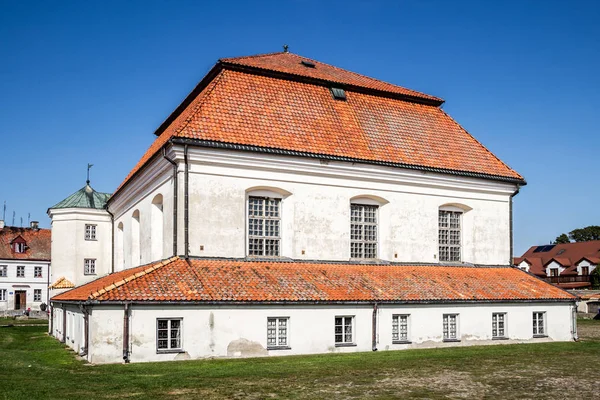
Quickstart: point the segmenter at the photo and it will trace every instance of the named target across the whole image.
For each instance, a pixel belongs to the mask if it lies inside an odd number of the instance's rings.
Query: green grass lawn
[[[89,365],[77,360],[73,352],[65,350],[64,346],[46,334],[46,326],[24,325],[0,329],[0,358],[2,362],[0,386],[0,399],[147,399],[264,399],[268,398],[311,399],[406,399],[589,399],[598,398],[600,375],[600,321],[579,321],[581,341],[576,343],[525,344],[364,353],[226,360],[208,360],[120,365]]]

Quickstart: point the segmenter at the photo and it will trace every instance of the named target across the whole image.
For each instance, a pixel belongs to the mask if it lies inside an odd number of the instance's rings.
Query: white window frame
[[[0,265],[0,277],[7,277],[8,275],[8,266],[6,265]]]
[[[493,312],[492,315],[492,339],[508,339],[507,328],[507,312]],[[502,331],[502,334],[499,332]],[[499,326],[502,325],[502,327]]]
[[[97,225],[93,224],[85,224],[85,240],[89,241],[93,241],[97,240],[96,237],[96,231]]]
[[[87,258],[85,259],[84,260],[84,275],[96,275],[96,259]]]
[[[267,350],[274,349],[290,349],[290,317],[267,317]],[[270,342],[274,339],[274,343]],[[282,329],[284,332],[282,335]]]
[[[547,315],[545,311],[535,311],[532,313],[533,333],[533,337],[547,337],[547,320],[546,315]],[[540,324],[540,319],[541,321],[541,327]]]
[[[0,289],[0,301],[5,302],[7,301],[7,289]]]
[[[379,254],[379,206],[375,204],[368,204],[365,202],[354,202],[350,204],[350,259],[357,260],[368,260],[377,259]],[[366,210],[374,210],[374,222],[365,220],[365,216]],[[372,229],[372,233],[376,238],[366,238],[366,228]],[[366,246],[374,246],[374,251],[367,255]],[[358,211],[358,216],[360,220],[353,220],[355,211]]]
[[[348,346],[355,346],[355,315],[337,315],[334,319],[334,338],[335,346],[339,347]],[[350,328],[349,330],[350,340],[348,340],[348,327]],[[338,336],[342,335],[341,336],[341,341],[338,341]],[[341,319],[341,324],[338,324],[338,319]],[[337,327],[341,328],[339,333]],[[351,321],[348,324],[348,319]]]
[[[42,289],[34,289],[33,301],[36,302],[41,302],[42,300]]]
[[[411,343],[410,338],[410,314],[392,314],[392,342],[398,344],[407,343]]]
[[[156,318],[156,349],[157,353],[181,352],[183,348],[183,335],[182,331],[183,323],[183,318],[179,317],[175,318]],[[172,336],[173,327],[172,329],[172,321],[179,321],[179,326],[177,329],[178,337],[174,339]],[[167,348],[159,348],[159,340],[167,340]],[[159,332],[166,330],[167,332],[167,338],[160,338]],[[167,321],[167,328],[159,328],[160,321]],[[178,347],[173,347],[171,342],[172,340],[178,340]]]
[[[246,253],[249,257],[268,258],[274,258],[281,257],[282,249],[282,215],[283,201],[282,197],[276,196],[266,196],[252,193],[247,196],[246,203],[246,212],[247,222],[246,227],[247,245]],[[250,206],[253,200],[262,200],[262,215],[256,216],[250,214]],[[278,216],[266,216],[266,208],[270,201],[275,201],[277,204]],[[251,220],[259,221],[262,234],[255,234],[251,235],[251,230],[250,228]],[[262,250],[260,254],[251,253],[252,243],[255,240],[262,244]],[[267,235],[267,224],[273,221],[277,231],[277,235]],[[276,248],[272,254],[267,254],[267,241],[273,241]]]
[[[459,317],[459,313],[450,313],[446,314],[443,314],[443,341],[448,342],[453,342],[460,341]],[[454,325],[454,332],[452,335],[452,325]]]
[[[14,252],[17,253],[24,253],[25,251],[25,247],[26,243],[20,242],[16,242],[18,243],[14,243],[13,248]]]
[[[34,266],[34,278],[42,278],[43,276],[43,268],[40,266]]]
[[[16,269],[16,277],[19,278],[24,278],[25,276],[25,266],[17,266]]]
[[[463,219],[464,211],[456,207],[440,207],[438,210],[438,258],[440,262],[462,262],[463,230]],[[451,227],[453,216],[458,216],[458,227]],[[443,249],[447,249],[447,253],[443,250]]]

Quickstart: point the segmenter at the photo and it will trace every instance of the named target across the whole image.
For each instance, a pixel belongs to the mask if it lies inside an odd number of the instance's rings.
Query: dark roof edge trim
[[[197,139],[174,137],[170,141],[175,144],[182,144],[193,145],[201,147],[216,148],[232,150],[245,151],[282,155],[304,157],[337,161],[353,162],[355,163],[379,165],[423,171],[447,174],[492,180],[516,184],[523,186],[528,183],[523,179],[474,172],[423,166],[411,164],[361,159],[355,158],[314,153],[263,147],[251,145],[245,145]]]
[[[438,100],[426,98],[376,89],[334,81],[308,77],[291,73],[281,72],[259,67],[250,66],[219,60],[219,63],[228,69],[236,71],[271,77],[281,79],[294,81],[327,87],[329,88],[333,86],[352,91],[384,97],[392,98],[427,105],[438,107],[444,103],[443,99]]]
[[[237,306],[244,305],[358,305],[371,305],[375,303],[382,305],[428,304],[467,304],[488,303],[492,304],[503,303],[572,303],[577,301],[577,297],[566,299],[555,298],[539,299],[476,299],[454,300],[379,300],[341,301],[247,301],[144,301],[88,300],[84,301],[74,300],[56,300],[50,299],[51,303],[56,304],[73,304],[96,305],[122,305],[124,304],[137,305],[233,305]]]

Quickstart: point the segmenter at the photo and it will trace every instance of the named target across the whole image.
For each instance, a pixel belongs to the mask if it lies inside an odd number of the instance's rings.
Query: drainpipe
[[[373,303],[372,326],[372,351],[377,351],[377,319],[378,305],[375,301],[375,303]]]
[[[80,304],[80,310],[82,311],[84,322],[84,345],[82,350],[80,353],[81,356],[83,356],[87,357],[88,353],[89,343],[89,312],[87,308],[87,307],[82,304]]]
[[[125,302],[124,306],[123,329],[123,358],[125,363],[130,363],[129,354],[129,314],[130,304]]]
[[[54,336],[54,328],[53,324],[54,320],[54,308],[52,303],[51,305],[49,301],[50,309],[50,317],[49,328],[49,332],[51,336]]]
[[[173,160],[167,157],[166,152],[166,148],[163,148],[163,158],[173,165],[173,187],[174,191],[173,198],[173,256],[177,256],[177,232],[178,200],[178,168],[177,163]]]
[[[115,240],[114,219],[114,215],[108,209],[108,204],[105,204],[104,208],[111,218],[111,252],[111,273],[115,272],[114,268],[115,266],[115,250],[114,252],[115,244]]]
[[[48,263],[47,270],[47,285],[46,289],[47,293],[46,301],[47,305],[47,309],[46,312],[48,317],[48,312],[50,308],[50,284],[50,263]],[[51,322],[50,325],[51,327]]]
[[[577,327],[577,307],[576,302],[572,307],[572,336],[574,341],[579,341]]]
[[[515,192],[510,196],[509,209],[509,221],[510,227],[509,225],[510,245],[510,255],[509,266],[512,266],[514,262],[514,249],[513,238],[514,234],[513,229],[513,198],[520,192],[520,188],[517,184],[517,188]]]
[[[62,338],[61,342],[64,343],[66,343],[66,333],[67,317],[67,313],[66,308],[64,303],[60,306],[62,306],[63,316]]]
[[[185,258],[189,260],[189,174],[188,151],[188,146],[186,143],[184,146],[185,178],[184,209],[184,215],[185,249]]]

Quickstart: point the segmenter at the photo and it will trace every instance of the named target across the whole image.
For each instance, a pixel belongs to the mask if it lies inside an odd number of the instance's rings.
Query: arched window
[[[131,265],[132,267],[140,265],[141,263],[140,229],[140,214],[139,210],[135,210],[132,215],[131,226]]]
[[[282,200],[292,193],[278,188],[261,186],[251,188],[246,191],[247,201],[247,254],[250,256],[277,257],[281,255],[281,246],[282,234],[281,230],[282,210]]]
[[[473,209],[462,204],[450,203],[439,206],[438,215],[438,239],[439,261],[446,262],[458,262],[462,261],[462,221],[464,213]]]
[[[379,233],[379,207],[389,202],[381,197],[370,195],[361,195],[350,198],[350,259],[374,259],[378,258],[379,248],[378,241]]]
[[[151,212],[151,251],[152,261],[163,259],[163,233],[164,229],[163,210],[163,195],[157,194],[152,201]]]
[[[124,241],[123,226],[123,222],[119,222],[117,227],[115,256],[116,255],[115,265],[120,269],[124,269]]]

